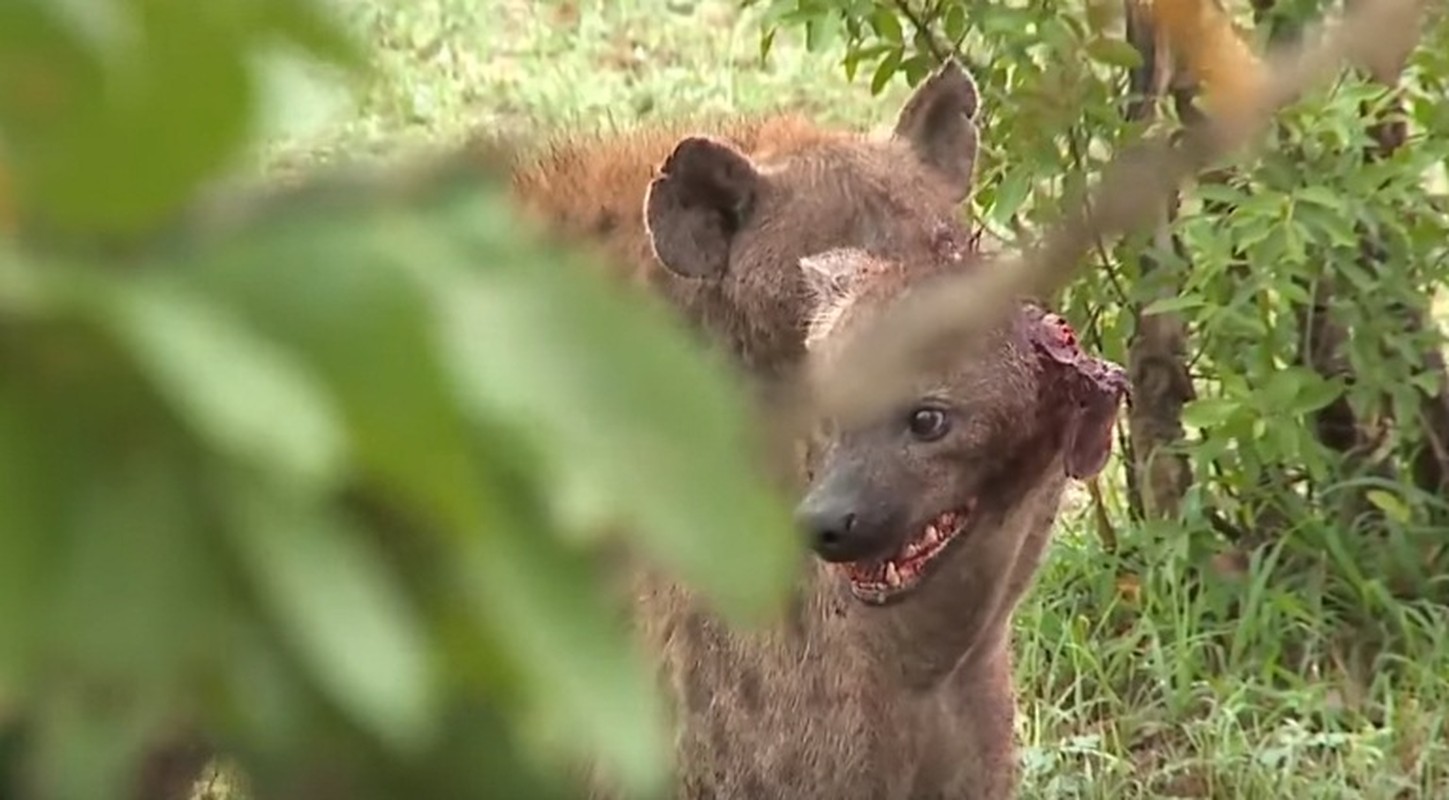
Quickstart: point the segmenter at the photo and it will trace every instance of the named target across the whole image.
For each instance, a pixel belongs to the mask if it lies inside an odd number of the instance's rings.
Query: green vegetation
[[[641,672],[591,594],[595,577],[570,546],[605,521],[640,520],[640,539],[746,618],[776,600],[787,558],[776,504],[739,475],[743,456],[725,443],[741,419],[725,380],[656,333],[668,325],[597,288],[563,257],[514,240],[497,193],[456,183],[421,203],[348,203],[304,223],[258,225],[203,251],[146,259],[146,271],[45,248],[0,250],[0,725],[21,710],[40,714],[42,763],[70,765],[66,797],[105,797],[135,743],[181,701],[202,698],[261,764],[283,768],[325,742],[390,798],[437,781],[496,789],[503,773],[530,787],[535,771],[510,769],[509,749],[432,752],[426,743],[441,725],[468,733],[467,742],[599,748],[623,774],[648,784],[656,766]],[[1186,287],[1147,277],[1140,239],[1105,252],[1058,304],[1108,356],[1123,362],[1142,307],[1186,315],[1199,400],[1183,410],[1192,483],[1176,516],[1145,515],[1122,458],[1102,483],[1103,507],[1073,497],[1045,569],[1017,618],[1016,658],[1026,797],[1430,798],[1449,794],[1449,619],[1443,595],[1445,513],[1436,493],[1403,476],[1419,445],[1414,410],[1436,387],[1419,364],[1427,342],[1403,332],[1404,307],[1419,311],[1445,276],[1445,216],[1420,177],[1445,160],[1449,35],[1440,19],[1405,78],[1415,136],[1384,164],[1364,165],[1360,102],[1382,92],[1350,78],[1285,115],[1285,140],[1222,184],[1189,192],[1176,231],[1193,256]],[[479,127],[534,136],[697,112],[787,108],[866,127],[888,122],[906,91],[908,74],[878,67],[881,58],[921,70],[923,49],[890,3],[802,2],[761,59],[760,12],[796,2],[758,3],[742,12],[725,0],[332,0],[377,62],[350,108],[340,93],[280,71],[263,147],[237,170],[293,177],[357,155],[390,158],[420,145],[449,144]],[[937,30],[958,39],[983,88],[987,124],[974,217],[1008,243],[1030,231],[1134,129],[1120,114],[1124,70],[1134,62],[1112,7],[1064,0],[1022,3],[941,2]],[[22,197],[45,197],[38,230],[126,231],[185,192],[191,178],[237,154],[241,127],[180,95],[161,110],[130,108],[208,146],[161,178],[67,168],[21,175]],[[1309,422],[1345,385],[1295,362],[1299,311],[1329,274],[1353,289],[1328,305],[1352,335],[1353,410],[1386,431],[1373,464],[1351,464],[1315,439]],[[0,13],[0,154],[18,160],[47,140],[45,127],[26,127],[21,64],[59,39],[38,36],[39,0]],[[667,442],[688,423],[691,462],[665,447],[651,474],[677,490],[639,493],[609,482],[611,462],[637,436]],[[64,145],[138,168],[159,163],[120,123]],[[580,384],[564,409],[546,403],[585,358],[640,376],[627,396]],[[215,22],[188,2],[153,3],[182,32]],[[1359,265],[1357,221],[1374,231],[1389,253],[1371,272]],[[278,15],[276,25],[342,59],[346,51],[297,18]],[[523,354],[486,346],[543,326],[560,336]],[[638,415],[652,386],[668,384],[675,413]],[[103,187],[130,178],[148,203],[113,204]],[[240,41],[216,46],[214,74],[231,79]],[[849,5],[873,19],[855,39],[834,10]],[[584,287],[559,306],[529,302],[567,283]],[[479,312],[492,292],[521,300],[508,314]],[[231,800],[242,793],[225,778],[201,795]],[[428,535],[402,542],[387,533],[403,521]],[[210,5],[284,8],[291,3],[206,0]],[[754,536],[682,536],[715,525]],[[574,491],[561,503],[543,489],[561,482]],[[852,82],[841,60],[865,50]],[[81,702],[106,690],[130,702]],[[163,63],[152,77],[194,68]]]
[[[1449,77],[1449,23],[1435,8],[1420,46],[1394,76],[1399,95],[1357,73],[1303,99],[1280,116],[1277,139],[1185,189],[1175,221],[1101,249],[1057,302],[1091,343],[1130,368],[1137,383],[1132,416],[1106,494],[1104,518],[1069,523],[1018,622],[1017,671],[1023,703],[1029,795],[1044,797],[1434,797],[1449,789],[1439,709],[1447,690],[1445,456],[1429,442],[1449,443],[1449,390],[1430,308],[1446,277],[1444,164],[1449,153],[1449,119],[1441,102]],[[953,50],[968,60],[982,85],[986,120],[974,216],[1007,245],[1028,240],[1120,144],[1146,132],[1192,122],[1192,109],[1175,96],[1130,111],[1128,85],[1152,86],[1152,68],[1123,37],[1123,6],[1070,0],[923,3],[760,0],[785,32],[803,29],[841,55],[842,68],[876,87],[914,80]],[[1260,40],[1291,41],[1303,24],[1335,9],[1334,3],[1282,3],[1226,4]]]

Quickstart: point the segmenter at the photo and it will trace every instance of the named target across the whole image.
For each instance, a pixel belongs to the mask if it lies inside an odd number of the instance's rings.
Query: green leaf
[[[904,45],[904,35],[902,27],[894,9],[886,7],[877,7],[870,17],[870,22],[873,29],[881,39],[894,45]]]
[[[725,378],[727,366],[701,353],[655,302],[623,301],[597,273],[566,259],[548,270],[499,247],[484,259],[500,268],[477,280],[464,275],[434,276],[435,302],[444,310],[446,354],[471,409],[486,420],[517,420],[521,431],[539,444],[539,453],[558,454],[549,468],[560,485],[593,484],[587,496],[612,498],[617,515],[634,523],[647,545],[694,586],[735,614],[754,617],[774,611],[797,565],[798,547],[787,509],[761,475],[752,450],[744,397]],[[508,214],[496,206],[477,215],[495,220],[502,243]],[[457,263],[440,252],[431,263]]]
[[[1261,390],[1258,398],[1265,413],[1272,413],[1289,406],[1305,387],[1307,370],[1291,367],[1272,371],[1265,386]]]
[[[1243,199],[1244,195],[1240,190],[1228,184],[1213,182],[1205,182],[1195,185],[1195,193],[1202,198],[1204,202],[1220,204],[1228,208],[1233,208]]]
[[[264,492],[259,486],[236,483],[229,494],[231,522],[226,531],[252,585],[290,646],[326,693],[358,723],[391,747],[414,753],[435,733],[437,699],[430,653],[410,604],[361,532],[346,519],[279,488]]]
[[[1343,392],[1342,383],[1336,380],[1325,380],[1315,375],[1313,379],[1307,380],[1300,388],[1290,407],[1290,413],[1297,415],[1309,414],[1324,408],[1338,399]]]
[[[1408,506],[1395,494],[1389,491],[1380,489],[1370,489],[1365,494],[1366,498],[1375,506],[1385,513],[1390,519],[1400,524],[1408,524],[1412,518],[1412,513]]]
[[[1345,212],[1347,204],[1345,198],[1326,187],[1312,184],[1308,184],[1297,188],[1292,197],[1293,201],[1316,204],[1332,211]]]
[[[1143,309],[1142,314],[1148,316],[1203,307],[1206,303],[1202,297],[1195,295],[1183,295],[1175,297],[1165,297],[1152,302]]]
[[[1134,69],[1141,65],[1141,55],[1134,46],[1124,41],[1106,37],[1093,38],[1088,42],[1085,49],[1089,57],[1094,60],[1108,65],[1126,69]]]
[[[41,632],[41,604],[53,575],[45,563],[47,544],[54,545],[58,538],[46,506],[56,489],[54,475],[48,470],[50,458],[57,446],[35,412],[33,398],[24,396],[23,384],[0,377],[0,476],[0,554],[0,697],[9,692],[22,694],[37,657],[37,634]]]
[[[929,50],[929,46],[917,42],[918,52],[900,63],[900,70],[905,73],[908,85],[915,88],[935,66],[934,57]]]
[[[1181,416],[1183,423],[1198,428],[1210,428],[1227,422],[1241,406],[1237,401],[1224,398],[1200,398],[1184,405]]]
[[[132,782],[131,770],[146,736],[154,735],[161,716],[186,697],[198,658],[217,650],[208,633],[218,629],[218,575],[213,571],[194,480],[196,469],[170,426],[158,425],[156,405],[134,406],[130,387],[91,378],[100,397],[56,398],[38,420],[50,450],[30,465],[44,476],[31,487],[43,489],[60,508],[43,531],[45,552],[30,550],[31,564],[45,589],[38,610],[46,632],[37,666],[51,668],[26,701],[39,718],[37,765],[54,797],[106,797]],[[95,702],[99,691],[108,701]]]
[[[211,174],[242,146],[252,108],[251,88],[240,48],[240,32],[216,24],[217,16],[198,13],[179,3],[149,3],[133,20],[139,46],[104,56],[121,59],[130,79],[127,93],[116,97],[83,88],[93,78],[74,70],[76,63],[56,62],[35,66],[29,80],[49,83],[65,116],[30,129],[39,136],[16,136],[12,142],[26,205],[67,230],[130,232],[152,223],[181,202],[205,175]],[[7,104],[0,122],[8,126],[17,116],[38,117],[37,108]],[[72,38],[69,47],[82,47]]]
[[[963,3],[953,3],[947,9],[943,24],[944,33],[953,45],[957,45],[964,40],[968,29],[968,24],[965,6]]]
[[[1411,376],[1410,380],[1420,391],[1426,397],[1432,397],[1438,393],[1442,387],[1442,378],[1435,372],[1421,372]]]
[[[651,796],[664,787],[669,742],[663,701],[640,651],[634,647],[623,618],[610,606],[584,556],[564,550],[554,535],[520,519],[497,518],[489,525],[486,538],[463,542],[462,575],[475,602],[475,613],[487,623],[505,652],[517,657],[520,677],[528,681],[527,698],[537,715],[534,735],[581,756],[598,758],[608,774],[622,785],[624,796]],[[506,506],[501,502],[489,504],[491,511],[502,515]]]
[[[432,309],[404,267],[416,256],[394,232],[408,216],[444,215],[446,206],[434,200],[408,214],[382,208],[366,214],[315,215],[305,227],[268,228],[245,234],[223,250],[213,250],[198,276],[242,316],[294,351],[332,391],[361,470],[429,522],[464,529],[477,527],[477,486],[481,479],[463,413],[450,393],[449,379],[435,349]],[[448,234],[435,228],[430,235],[445,239]]]
[[[1256,214],[1247,214],[1239,215],[1235,214],[1230,225],[1230,231],[1233,238],[1233,243],[1237,248],[1246,253],[1250,253],[1272,237],[1280,223],[1276,220],[1266,215]]]
[[[871,80],[870,89],[872,96],[879,95],[886,85],[895,74],[899,67],[904,54],[903,48],[895,48],[888,52],[878,63]]]
[[[129,429],[147,444],[124,450],[96,442],[86,450],[69,441],[65,456],[74,462],[62,526],[51,535],[62,535],[66,545],[52,587],[54,605],[49,618],[59,635],[55,644],[63,659],[76,665],[78,678],[115,682],[134,692],[155,691],[185,679],[194,654],[205,651],[207,633],[216,626],[218,580],[195,476],[200,474],[185,445],[158,423],[153,406],[127,420]]]
[[[95,695],[84,692],[85,685],[70,684],[67,691],[54,693],[50,700],[37,708],[33,766],[47,778],[46,796],[58,800],[124,800],[135,795],[126,789],[136,784],[135,766],[150,738],[157,734],[160,722],[157,705],[149,697],[100,703],[86,701]]]
[[[1306,237],[1300,223],[1296,220],[1290,218],[1283,221],[1277,228],[1282,243],[1283,253],[1283,258],[1288,265],[1298,265],[1304,263],[1307,258],[1307,246]]]
[[[137,277],[115,287],[106,304],[104,323],[113,331],[156,386],[198,434],[219,451],[312,485],[328,485],[338,479],[348,445],[327,389],[290,354],[277,345],[254,334],[233,314],[171,280]]]
[[[840,22],[836,15],[832,13],[821,13],[811,17],[806,25],[806,52],[814,53],[826,51],[839,40]]]
[[[1007,172],[995,189],[994,198],[989,211],[991,220],[998,226],[1007,226],[1026,198],[1032,181],[1033,174],[1031,170],[1026,168],[1020,168]]]
[[[263,38],[280,34],[326,60],[354,66],[361,62],[358,50],[301,0],[214,0],[203,15],[186,3],[132,1],[112,10],[126,37],[77,30],[55,5],[23,0],[0,7],[0,102],[0,127],[5,128],[9,160],[27,213],[67,232],[132,233],[153,225],[184,202],[205,178],[213,176],[241,151],[250,132],[255,93],[251,48]]]

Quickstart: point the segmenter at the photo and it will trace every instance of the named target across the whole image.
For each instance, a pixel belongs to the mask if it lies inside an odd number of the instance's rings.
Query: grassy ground
[[[1019,615],[1016,651],[1026,798],[1218,797],[1403,798],[1449,796],[1449,756],[1442,711],[1449,699],[1449,639],[1442,615],[1392,604],[1374,608],[1399,644],[1400,658],[1364,669],[1338,637],[1336,611],[1272,578],[1271,569],[1253,569],[1229,592],[1193,597],[1181,587],[1190,559],[1170,540],[1148,545],[1149,557],[1128,572],[1088,534],[1087,516],[1080,510],[1067,515],[1049,564]],[[852,86],[834,59],[787,45],[762,64],[752,21],[721,0],[626,0],[530,3],[525,0],[336,0],[380,52],[383,70],[358,107],[327,113],[326,97],[291,93],[262,159],[265,167],[317,162],[338,154],[388,154],[407,144],[450,141],[477,124],[540,131],[560,126],[595,126],[691,111],[791,107],[830,121],[875,125],[891,121],[906,91],[899,82],[882,97],[871,98],[863,78]],[[1239,606],[1230,618],[1223,609],[1223,595]],[[223,798],[229,793],[213,786],[203,797]]]

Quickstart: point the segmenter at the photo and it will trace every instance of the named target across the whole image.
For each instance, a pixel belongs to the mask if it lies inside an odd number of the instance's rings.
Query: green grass
[[[1103,550],[1079,502],[1071,504],[1046,567],[1017,617],[1016,659],[1026,798],[1222,797],[1401,798],[1449,796],[1449,757],[1442,711],[1449,702],[1449,625],[1443,612],[1382,601],[1372,586],[1321,593],[1313,582],[1333,586],[1334,574],[1278,576],[1270,563],[1194,594],[1185,578],[1195,565],[1179,542],[1137,531],[1120,534],[1145,544],[1133,567]],[[871,97],[863,75],[852,85],[831,54],[806,54],[797,42],[782,40],[768,63],[760,62],[754,20],[735,13],[731,3],[677,0],[604,0],[589,3],[506,0],[335,0],[379,52],[381,71],[355,107],[326,116],[317,94],[289,92],[259,164],[266,169],[306,167],[341,155],[387,156],[419,143],[445,144],[480,126],[541,136],[561,128],[593,128],[691,112],[790,108],[826,121],[875,126],[891,122],[906,92],[898,81],[881,97]],[[1367,663],[1356,652],[1349,622],[1368,617],[1390,641],[1389,654]],[[204,796],[216,800],[230,793],[214,788]]]
[[[908,90],[899,81],[873,99],[863,83],[851,84],[831,56],[811,55],[791,41],[761,61],[755,17],[739,14],[729,0],[633,0],[582,2],[561,0],[331,0],[375,49],[379,72],[352,109],[341,107],[342,97],[327,98],[328,112],[319,114],[316,94],[287,91],[262,160],[265,167],[325,161],[337,155],[385,156],[418,144],[447,144],[475,129],[490,129],[539,138],[562,129],[596,129],[685,114],[788,108],[830,123],[890,124]]]

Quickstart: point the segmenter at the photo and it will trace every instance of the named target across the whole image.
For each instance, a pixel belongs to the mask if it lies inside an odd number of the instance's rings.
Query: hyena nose
[[[857,560],[865,556],[870,544],[861,534],[857,513],[836,506],[811,504],[807,502],[798,509],[796,515],[797,523],[807,538],[810,546],[823,560],[834,562],[845,562]]]

